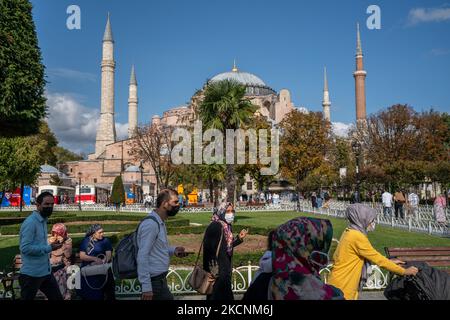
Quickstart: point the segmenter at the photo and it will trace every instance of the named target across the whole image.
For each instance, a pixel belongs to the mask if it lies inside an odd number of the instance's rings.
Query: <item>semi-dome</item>
[[[264,81],[260,78],[252,73],[244,72],[239,71],[235,63],[231,72],[227,72],[221,73],[211,78],[210,82],[216,82],[224,80],[233,80],[242,84],[246,86],[246,95],[255,96],[274,94],[276,94],[276,92],[266,85]]]
[[[41,173],[50,174],[58,174],[60,173],[58,169],[52,166],[48,165],[41,165],[40,169],[41,171]]]

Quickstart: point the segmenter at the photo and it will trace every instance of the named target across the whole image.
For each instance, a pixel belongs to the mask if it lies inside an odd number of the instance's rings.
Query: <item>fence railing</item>
[[[167,277],[168,286],[173,295],[196,295],[197,293],[189,284],[189,278],[193,270],[193,267],[170,267]],[[233,268],[232,275],[232,291],[236,294],[241,294],[246,292],[253,280],[256,272],[259,270],[259,266],[253,266],[250,261],[248,265]],[[115,291],[117,298],[136,298],[141,295],[141,285],[137,279],[117,281]],[[378,266],[374,265],[368,271],[368,278],[363,290],[383,290],[387,285],[388,277]],[[332,263],[318,273],[326,284],[328,276],[332,269]],[[12,291],[5,291],[5,287],[0,287],[0,299],[12,299]],[[14,284],[15,297],[21,291],[17,280]],[[13,275],[12,273],[4,274],[0,272],[0,278]]]
[[[417,220],[411,217],[407,219],[396,219],[393,217],[385,217],[381,211],[377,216],[377,222],[378,224],[415,232],[426,233],[434,235],[445,236],[449,236],[449,230],[447,225],[430,220],[425,219]],[[310,203],[301,202],[298,210],[304,212],[329,216],[339,218],[345,218],[345,209],[336,209],[336,207],[331,206],[328,208],[313,208]]]
[[[241,212],[272,211],[290,211],[295,210],[297,206],[296,203],[282,203],[280,204],[269,204],[262,206],[237,206],[235,210]],[[81,204],[81,211],[116,212],[116,208],[113,206],[107,206],[103,204]],[[149,212],[152,208],[147,208],[143,205],[128,205],[120,208],[120,212],[137,212],[142,213]],[[201,212],[212,212],[212,207],[189,207],[187,208],[182,208],[180,212],[192,213]],[[79,206],[75,204],[69,205],[54,205],[54,211],[79,211]],[[1,207],[0,211],[17,211],[21,210],[17,207]],[[32,205],[33,206],[24,206],[22,211],[29,211],[36,210],[36,206]]]
[[[178,268],[170,268],[167,276],[167,280],[169,288],[174,295],[193,295],[198,293],[187,283],[192,272],[192,268],[186,268],[180,267]],[[232,291],[236,294],[245,293],[254,278],[255,274],[259,269],[259,266],[255,266],[250,263],[247,265],[234,268],[232,272]],[[363,290],[379,290],[384,289],[387,285],[387,276],[377,265],[372,265],[368,273],[369,275],[366,284],[363,288]],[[141,287],[136,278],[131,280],[125,280],[116,286],[116,295],[121,296],[136,296],[141,294]],[[332,263],[320,271],[320,275],[323,281],[326,283],[332,268]]]
[[[432,206],[419,206],[417,219],[405,215],[406,219],[397,219],[392,216],[386,218],[383,214],[382,206],[378,204],[366,203],[366,204],[374,207],[378,212],[377,223],[388,226],[405,230],[444,236],[449,236],[448,226],[444,224],[436,222],[434,218],[434,210]],[[302,200],[299,202],[285,202],[277,204],[267,204],[263,206],[240,206],[236,207],[236,211],[241,212],[269,212],[300,211],[331,216],[339,218],[345,218],[345,210],[349,203],[342,201],[330,201],[327,208],[313,208],[310,201],[306,200]],[[82,206],[82,211],[107,212],[116,212],[115,208],[111,206],[106,206],[103,204],[86,204]],[[125,206],[121,208],[119,212],[130,213],[145,213],[150,211],[151,209],[139,204]],[[54,209],[56,212],[61,211],[66,211],[73,212],[80,211],[78,205],[55,205]],[[179,212],[192,213],[211,212],[211,208],[205,207],[191,207],[189,208],[184,208]],[[1,208],[0,210],[9,211],[18,211],[18,208]],[[36,206],[27,206],[23,208],[26,211],[34,210]],[[448,207],[446,211],[448,221],[450,221],[450,216]]]

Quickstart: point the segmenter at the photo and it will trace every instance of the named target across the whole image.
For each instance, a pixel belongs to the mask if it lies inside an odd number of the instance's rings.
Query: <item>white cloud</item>
[[[86,107],[80,103],[70,94],[52,93],[47,93],[48,116],[47,121],[51,129],[55,134],[58,140],[62,146],[72,151],[79,153],[83,152],[88,154],[93,152],[95,148],[96,131],[99,125],[100,111]],[[116,127],[117,139],[123,139],[127,137],[128,124],[116,123]]]
[[[116,131],[117,139],[119,140],[123,140],[128,138],[128,123],[123,123],[125,124],[120,123],[116,123]]]
[[[70,79],[74,80],[83,81],[96,82],[96,75],[91,73],[83,72],[66,68],[51,68],[50,70],[49,68],[47,74],[51,77]]]
[[[430,51],[431,54],[435,56],[442,56],[450,54],[450,49],[439,49],[435,48]]]
[[[416,25],[420,23],[429,22],[438,22],[450,20],[450,8],[415,8],[410,10],[408,18],[408,25]]]
[[[332,129],[334,133],[335,134],[340,137],[347,137],[348,133],[352,126],[352,124],[348,124],[339,122],[332,122]]]

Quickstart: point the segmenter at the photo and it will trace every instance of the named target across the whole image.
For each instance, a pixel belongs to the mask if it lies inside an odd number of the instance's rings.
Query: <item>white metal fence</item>
[[[167,277],[169,288],[174,295],[181,295],[198,294],[188,283],[193,268],[187,268],[178,267],[174,268],[170,268]],[[255,266],[250,263],[247,265],[234,268],[232,272],[232,290],[234,294],[245,293],[252,282],[255,273],[259,270],[259,266]],[[368,279],[362,290],[383,290],[387,285],[388,277],[378,266],[374,265],[370,267]],[[116,286],[116,295],[121,296],[132,296],[139,295],[141,291],[141,287],[136,278],[132,280],[125,280]],[[332,263],[320,271],[321,278],[326,284],[328,276],[332,269]]]
[[[449,236],[449,229],[447,225],[435,222],[434,219],[430,219],[433,215],[432,209],[426,208],[427,207],[420,208],[421,210],[420,218],[417,220],[411,217],[407,219],[397,219],[392,216],[388,217],[383,216],[382,208],[375,208],[378,210],[377,221],[378,224],[409,231],[414,232],[427,233],[431,235]],[[313,208],[309,201],[301,201],[298,210],[304,212],[329,216],[339,218],[345,218],[345,209],[348,204],[337,202],[331,202],[329,208]]]
[[[393,213],[388,217],[383,216],[383,209],[381,204],[364,203],[367,205],[373,207],[378,211],[377,222],[379,224],[410,231],[445,236],[449,235],[448,225],[436,222],[434,218],[434,210],[432,206],[419,206],[417,219],[410,217],[403,219],[398,219],[394,218]],[[282,212],[295,210],[309,213],[320,214],[340,218],[345,218],[345,210],[350,202],[338,201],[330,201],[328,208],[313,208],[309,200],[302,200],[298,203],[294,202],[283,202],[279,204],[267,204],[264,206],[240,206],[236,207],[236,211],[241,212]],[[115,208],[111,206],[108,207],[103,204],[84,204],[81,211],[100,212],[116,212]],[[140,204],[126,206],[121,208],[119,212],[128,213],[147,213],[151,208],[146,208]],[[54,209],[56,212],[61,211],[75,212],[79,211],[78,205],[55,205]],[[192,207],[190,208],[184,208],[179,212],[190,213],[211,212],[213,209],[206,207]],[[18,208],[1,208],[0,211],[18,211]],[[34,210],[36,206],[26,206],[23,210],[27,211]],[[447,207],[446,211],[447,221],[450,221],[450,211]]]
[[[198,293],[193,290],[188,281],[193,269],[192,267],[170,267],[167,279],[169,288],[174,295],[194,295]],[[255,266],[250,263],[245,266],[241,266],[233,269],[232,274],[232,291],[236,294],[241,294],[246,292],[253,280],[256,272],[259,270],[259,266]],[[123,298],[137,297],[141,295],[141,286],[137,279],[123,280],[116,283],[116,297]],[[369,269],[369,277],[363,290],[381,290],[385,288],[388,280],[387,275],[381,271],[379,267],[374,265]],[[332,263],[320,271],[320,275],[324,282],[326,283],[332,268]],[[2,285],[0,288],[0,299],[12,299],[12,291],[6,291]],[[16,298],[20,290],[18,281],[14,281],[14,288]],[[0,278],[13,275],[12,273],[6,274],[0,273]]]
[[[284,203],[276,205],[274,204],[270,204],[263,206],[237,206],[236,210],[240,212],[257,211],[291,211],[296,209],[297,205],[291,202],[292,203]],[[115,212],[116,208],[113,206],[107,206],[103,204],[81,204],[81,211]],[[143,213],[148,212],[152,208],[147,208],[143,205],[139,204],[134,204],[132,205],[128,205],[120,208],[120,212],[136,212]],[[69,205],[54,205],[54,212],[63,211],[79,211],[79,206],[75,204]],[[212,207],[190,207],[188,208],[182,208],[180,212],[192,213],[201,212],[212,212]],[[1,207],[0,211],[6,211],[19,212],[19,207]],[[22,211],[31,211],[36,209],[36,206],[32,205],[33,206],[24,206]]]

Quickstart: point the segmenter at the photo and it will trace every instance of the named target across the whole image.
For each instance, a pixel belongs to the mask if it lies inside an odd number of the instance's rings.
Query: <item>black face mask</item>
[[[172,205],[171,210],[167,211],[168,216],[172,217],[176,215],[179,212],[180,206],[173,206]]]
[[[41,209],[40,213],[42,217],[47,218],[51,216],[53,211],[53,207],[45,207]]]

